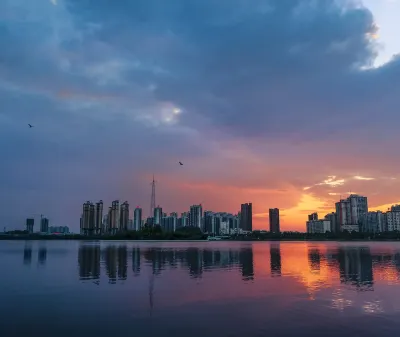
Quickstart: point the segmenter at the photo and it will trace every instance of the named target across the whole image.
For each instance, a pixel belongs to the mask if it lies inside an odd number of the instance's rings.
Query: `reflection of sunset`
[[[311,298],[313,297],[314,293],[318,291],[322,288],[327,288],[332,286],[338,278],[333,271],[328,268],[326,261],[321,259],[319,266],[313,270],[310,264],[309,257],[310,249],[321,254],[325,254],[326,250],[323,245],[303,244],[290,244],[283,249],[282,258],[283,256],[283,274],[292,276],[294,277],[305,286]]]
[[[301,301],[324,303],[325,307],[339,311],[360,310],[367,314],[373,314],[393,311],[398,305],[391,300],[400,294],[399,282],[400,270],[400,255],[394,244],[377,243],[289,242],[205,242],[193,244],[166,242],[157,246],[136,244],[134,249],[128,249],[124,246],[109,245],[100,251],[98,246],[81,246],[79,253],[79,272],[82,280],[101,279],[100,260],[104,259],[105,276],[110,284],[124,283],[133,277],[148,283],[151,278],[154,290],[154,302],[160,308],[196,305],[219,304],[237,301],[276,301],[280,308],[289,308]],[[127,271],[128,259],[132,259],[132,276]],[[196,283],[196,291],[192,290]]]

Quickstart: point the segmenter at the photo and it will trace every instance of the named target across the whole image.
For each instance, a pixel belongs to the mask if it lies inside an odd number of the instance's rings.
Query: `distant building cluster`
[[[69,234],[69,227],[67,226],[49,226],[49,219],[45,217],[41,216],[40,223],[40,229],[38,233],[43,234],[41,235],[52,234]],[[35,219],[33,218],[27,218],[26,221],[26,231],[30,234],[36,233],[34,231]]]
[[[181,213],[180,217],[176,211],[169,214],[164,212],[161,206],[154,207],[152,214],[144,220],[142,208],[136,207],[133,212],[133,218],[130,218],[130,204],[126,201],[120,205],[119,200],[114,200],[105,215],[103,213],[103,200],[95,203],[89,201],[85,202],[82,207],[82,214],[80,220],[80,231],[82,235],[90,236],[95,235],[114,235],[118,233],[123,233],[127,231],[139,231],[145,226],[149,227],[160,226],[164,232],[173,232],[182,227],[194,227],[198,228],[204,232],[213,235],[220,235],[252,232],[252,204],[249,203],[241,205],[241,211],[235,215],[224,212],[219,212],[203,211],[202,204],[190,206],[189,211]],[[279,230],[279,210],[276,228]]]
[[[367,197],[353,194],[346,199],[342,199],[335,204],[336,212],[328,213],[323,219],[319,219],[317,213],[310,214],[306,223],[306,227],[307,233],[324,233],[328,232],[337,233],[345,231],[354,232],[374,233],[400,231],[400,205],[394,205],[386,212],[378,211],[368,212],[368,202]]]

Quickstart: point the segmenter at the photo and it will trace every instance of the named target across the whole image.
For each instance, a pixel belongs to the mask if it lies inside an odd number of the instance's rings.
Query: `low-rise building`
[[[313,234],[316,233],[322,233],[331,232],[331,222],[328,220],[312,220],[306,222],[307,233]]]

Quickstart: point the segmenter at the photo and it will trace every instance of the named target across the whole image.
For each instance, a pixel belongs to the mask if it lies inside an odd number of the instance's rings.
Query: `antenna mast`
[[[150,209],[150,217],[154,217],[154,211],[156,203],[155,195],[156,191],[155,187],[155,183],[154,174],[153,176],[153,180],[151,184],[152,186],[151,202]]]

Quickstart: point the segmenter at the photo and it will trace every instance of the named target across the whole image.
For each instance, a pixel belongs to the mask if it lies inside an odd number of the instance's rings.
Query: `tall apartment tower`
[[[31,234],[33,233],[34,223],[34,218],[29,218],[27,219],[26,220],[26,231]]]
[[[93,203],[89,201],[88,201],[83,204],[83,207],[81,221],[81,234],[84,235],[92,235],[94,234],[95,214],[95,207]]]
[[[240,220],[240,228],[244,231],[252,231],[252,203],[246,203],[241,205]]]
[[[139,231],[141,229],[142,225],[142,209],[139,207],[137,207],[134,211],[134,216],[133,223],[134,221],[133,228],[135,231]]]
[[[49,231],[49,222],[48,218],[42,217],[44,218],[41,218],[40,228],[40,232],[43,233],[48,233]]]
[[[116,201],[113,201],[111,206],[109,210],[109,220],[108,218],[109,224],[109,234],[113,235],[117,233],[119,228],[119,221],[120,217],[119,210],[119,200],[114,200]]]
[[[126,200],[122,205],[121,203],[120,212],[119,227],[119,231],[124,232],[126,232],[128,229],[129,217],[129,204]]]
[[[102,230],[103,212],[103,201],[101,200],[95,204],[95,214],[94,233],[95,235],[99,235],[102,234]]]
[[[356,195],[350,195],[347,199],[343,199],[335,204],[336,208],[337,220],[340,231],[348,230],[349,231],[367,231],[367,224],[368,206],[367,197]]]
[[[202,206],[201,204],[199,205],[194,205],[190,206],[189,219],[189,226],[192,227],[196,227],[202,229]]]
[[[158,206],[155,208],[154,209],[154,213],[153,218],[154,216],[153,225],[156,226],[160,226],[162,221],[163,215],[162,207]]]
[[[269,209],[269,220],[270,232],[273,233],[280,233],[280,226],[279,209],[277,208],[273,208],[275,209]]]

